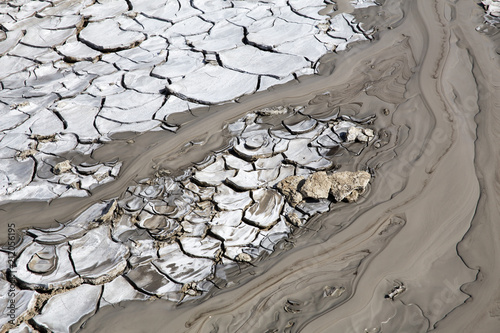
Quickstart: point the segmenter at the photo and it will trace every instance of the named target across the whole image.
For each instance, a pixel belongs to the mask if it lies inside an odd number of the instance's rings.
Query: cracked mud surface
[[[177,127],[170,116],[202,106],[226,102],[296,79],[301,75],[317,73],[318,59],[328,52],[345,50],[348,44],[357,41],[369,40],[373,31],[364,31],[351,14],[332,12],[330,16],[317,13],[327,5],[322,0],[304,1],[278,1],[267,3],[248,1],[167,1],[151,4],[144,1],[111,0],[107,1],[11,1],[0,4],[0,22],[2,26],[0,37],[0,112],[2,119],[0,126],[0,160],[5,169],[0,176],[0,199],[5,202],[19,200],[45,200],[70,196],[87,196],[90,189],[102,184],[102,180],[81,179],[78,168],[67,179],[53,178],[50,170],[70,152],[88,155],[114,134],[129,131],[141,132],[155,130],[176,131]],[[39,137],[50,136],[52,144],[47,147],[37,144]],[[115,175],[111,174],[106,181],[112,180]]]
[[[264,253],[272,253],[276,245],[290,234],[293,227],[304,227],[312,217],[329,211],[334,202],[346,201],[355,202],[365,191],[371,177],[369,172],[334,171],[333,155],[349,154],[354,146],[358,153],[375,139],[374,132],[346,116],[343,121],[338,108],[321,114],[319,121],[308,114],[308,107],[296,107],[293,111],[279,106],[252,113],[226,127],[231,137],[229,147],[218,153],[207,156],[205,160],[175,177],[157,175],[128,188],[119,198],[93,205],[73,220],[52,229],[27,229],[13,252],[18,253],[15,259],[16,269],[7,270],[1,282],[6,289],[10,281],[16,285],[22,307],[18,307],[17,324],[28,323],[36,329],[44,331],[66,331],[101,307],[129,300],[161,299],[178,302],[206,293],[223,281],[224,271],[238,262],[251,262]],[[305,180],[304,186],[290,186],[288,180],[295,177]],[[286,193],[301,193],[299,200],[290,200]],[[62,312],[72,312],[63,320],[59,317]]]
[[[12,73],[1,78],[6,117],[0,151],[5,183],[0,214],[6,242],[9,222],[17,225],[16,251],[0,250],[0,295],[14,287],[18,318],[10,332],[52,331],[57,332],[134,332],[138,331],[221,332],[496,332],[499,324],[497,198],[497,117],[499,80],[498,1],[485,0],[482,7],[473,2],[437,0],[428,2],[388,1],[377,4],[367,1],[258,3],[249,1],[148,4],[137,1],[67,2],[11,2],[2,13],[7,33],[0,32],[0,59]],[[373,40],[345,47],[345,42],[360,38]],[[36,19],[41,29],[22,29]],[[114,38],[98,33],[102,28],[113,32]],[[337,52],[318,58],[334,45]],[[209,91],[218,82],[224,89]],[[11,298],[2,296],[0,302],[6,305]],[[17,268],[8,267],[14,257]],[[57,16],[63,10],[74,14]],[[214,75],[225,80],[212,82]],[[85,111],[91,120],[83,122]]]

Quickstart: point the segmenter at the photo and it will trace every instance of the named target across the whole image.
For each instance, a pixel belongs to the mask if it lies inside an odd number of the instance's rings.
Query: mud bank
[[[251,263],[241,263],[225,272],[225,282],[212,289],[202,298],[178,305],[162,300],[122,303],[118,306],[101,308],[81,327],[73,327],[74,331],[99,332],[173,331],[178,332],[421,332],[494,332],[500,321],[497,258],[500,250],[497,239],[498,194],[498,118],[500,73],[497,35],[482,35],[475,28],[482,23],[483,10],[472,1],[397,1],[359,11],[356,15],[367,27],[379,28],[373,43],[357,45],[346,53],[322,57],[319,76],[311,76],[250,96],[240,98],[237,103],[194,110],[178,116],[176,125],[181,125],[177,133],[120,134],[120,138],[96,151],[93,156],[98,161],[119,157],[124,164],[117,180],[96,189],[90,198],[54,200],[51,204],[33,203],[2,205],[2,223],[15,222],[18,227],[31,226],[47,227],[55,220],[68,220],[98,200],[106,200],[124,192],[131,182],[150,176],[160,169],[181,169],[201,160],[211,151],[219,150],[227,144],[222,126],[255,109],[277,105],[306,105],[312,113],[338,108],[340,114],[361,119],[376,115],[370,126],[376,134],[373,144],[358,155],[356,150],[334,157],[339,170],[369,169],[374,176],[371,185],[356,204],[340,203],[328,212],[315,217],[278,244],[275,251]],[[405,286],[394,298],[386,297],[395,286]]]

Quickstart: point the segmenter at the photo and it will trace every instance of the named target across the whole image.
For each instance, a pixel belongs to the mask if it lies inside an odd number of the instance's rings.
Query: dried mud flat
[[[8,203],[0,206],[4,243],[9,224],[15,224],[24,242],[17,246],[21,269],[9,270],[5,263],[1,273],[18,288],[18,307],[32,308],[21,325],[12,331],[26,332],[38,330],[93,332],[154,332],[495,332],[500,324],[500,299],[497,278],[498,232],[495,221],[498,212],[497,169],[499,155],[496,112],[499,107],[499,44],[493,4],[487,15],[474,1],[390,1],[351,12],[365,31],[374,31],[372,41],[351,45],[348,51],[324,55],[317,68],[320,75],[304,76],[286,84],[239,98],[237,103],[198,108],[169,117],[161,124],[174,132],[120,133],[92,154],[94,165],[112,168],[109,161],[122,163],[114,181],[89,189],[91,196],[42,202]],[[368,170],[366,180],[343,203],[332,185],[342,171]],[[53,315],[69,305],[74,316],[62,322]],[[103,255],[93,258],[85,244],[94,242]],[[285,190],[283,184],[298,184],[301,180],[290,176],[304,177],[297,193]],[[311,178],[329,185],[323,188],[307,186]],[[350,8],[347,2],[338,2],[338,10]],[[64,227],[53,221],[72,221]]]

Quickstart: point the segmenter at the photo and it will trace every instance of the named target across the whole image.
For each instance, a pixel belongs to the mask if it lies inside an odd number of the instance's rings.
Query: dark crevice
[[[182,94],[171,90],[167,87],[166,87],[164,91],[170,95],[173,95],[183,100],[194,103],[205,105],[212,105],[213,103],[208,102],[191,98]]]
[[[257,79],[256,91],[258,91],[260,89],[261,81],[261,75],[259,75]]]
[[[125,0],[127,4],[128,8],[128,11],[132,11],[133,9],[133,5],[130,0]]]
[[[150,15],[146,14],[148,13],[141,12],[141,14],[147,18],[161,21],[169,23],[173,25],[174,23],[173,21],[168,19],[157,17]]]
[[[298,11],[292,6],[288,0],[286,1],[287,5],[293,13],[301,17],[302,17],[316,21],[317,21],[317,19],[312,17],[306,16],[308,15],[303,14]],[[298,22],[293,22],[296,23]]]
[[[131,279],[126,275],[122,275],[133,288],[137,291],[143,294],[145,294],[149,296],[157,297],[158,295],[155,294],[147,291],[141,288]]]
[[[77,272],[75,264],[73,259],[71,255],[72,245],[68,242],[67,244],[69,248],[68,251],[68,257],[72,266],[74,273],[80,277],[81,278],[82,278],[78,272]]]
[[[170,281],[177,284],[182,285],[184,284],[182,283],[177,281],[161,271],[156,265],[154,262],[151,262],[151,264],[158,272],[160,274],[166,278]]]
[[[93,126],[99,135],[103,135],[99,130],[97,124],[96,125],[97,118],[99,115],[104,106],[106,98],[107,97],[103,97],[101,100],[101,104],[99,108],[99,110],[94,118],[93,125]]]
[[[248,30],[247,28],[243,26],[243,36],[242,41],[245,45],[249,45],[257,48],[263,51],[265,51],[273,53],[278,53],[271,47],[273,46],[264,45],[253,42],[249,40],[248,39]]]
[[[32,318],[30,319],[29,319],[28,323],[38,331],[38,332],[43,333],[51,333],[50,331],[45,328],[45,326],[40,325]]]
[[[68,128],[68,124],[67,122],[58,111],[52,110],[52,111],[59,119],[63,124],[63,129],[67,129]]]

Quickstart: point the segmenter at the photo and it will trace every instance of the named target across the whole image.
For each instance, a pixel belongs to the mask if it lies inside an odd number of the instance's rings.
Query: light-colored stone
[[[214,201],[217,205],[218,208],[223,210],[232,211],[239,209],[244,209],[252,203],[252,199],[250,197],[250,192],[246,191],[242,192],[237,192],[230,188],[222,184],[217,188],[217,192],[214,196]]]
[[[239,72],[212,65],[205,65],[205,66],[187,75],[183,79],[168,85],[168,89],[180,96],[205,104],[213,104],[232,100],[243,95],[251,93],[256,90],[258,76]]]
[[[98,22],[92,22],[80,32],[80,40],[88,46],[96,50],[104,52],[109,52],[122,50],[134,47],[140,44],[146,37],[145,35],[139,32],[121,30],[118,23],[115,20],[109,19]]]
[[[102,286],[85,285],[79,287],[52,297],[43,308],[40,315],[35,316],[33,320],[39,325],[54,332],[59,332],[63,333],[72,331],[73,325],[78,323],[84,317],[92,314],[96,311],[98,302],[102,291]]]
[[[54,173],[58,175],[59,174],[61,174],[71,170],[72,168],[72,166],[69,160],[65,160],[65,161],[57,163],[54,167]]]
[[[300,190],[305,181],[305,176],[289,176],[284,179],[278,183],[277,187],[280,192],[284,195],[287,201],[291,206],[295,206],[303,200],[303,197]]]
[[[337,172],[333,173],[330,177],[331,181],[331,192],[334,197],[336,201],[341,201],[346,198],[352,201],[357,201],[357,194],[351,194],[356,191],[358,194],[363,193],[366,187],[370,181],[371,177],[370,173],[363,171],[352,172],[348,171],[344,171],[342,172]]]
[[[124,245],[114,242],[110,239],[108,226],[105,225],[90,231],[83,237],[70,242],[71,250],[71,257],[74,264],[75,270],[84,280],[92,281],[94,283],[102,283],[113,279],[124,271],[127,265],[126,260],[129,254],[129,250]]]
[[[275,53],[263,51],[255,47],[246,45],[226,51],[220,52],[220,56],[223,66],[235,70],[247,73],[265,75],[271,75],[283,78],[301,69],[309,66],[308,62],[302,57],[286,54]]]
[[[331,180],[329,176],[323,171],[313,173],[313,174],[306,179],[300,190],[304,197],[316,199],[324,199],[328,198],[331,186]]]
[[[283,198],[279,193],[274,190],[262,189],[258,189],[253,191],[252,192],[252,196],[255,202],[252,206],[245,211],[243,219],[246,222],[261,228],[267,229],[273,226],[279,218],[284,202]]]

